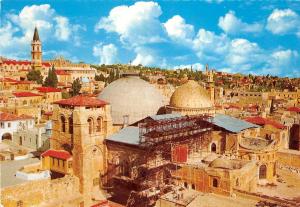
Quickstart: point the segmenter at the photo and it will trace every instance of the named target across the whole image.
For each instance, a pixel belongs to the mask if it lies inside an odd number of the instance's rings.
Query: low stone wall
[[[60,179],[50,180],[49,179],[43,180],[33,181],[14,186],[12,186],[1,189],[1,204],[6,207],[14,207],[21,206],[25,207],[30,206],[39,206],[42,204],[48,204],[47,206],[70,206],[78,207],[82,201],[81,196],[79,192],[79,181],[77,177],[73,176],[66,176]],[[54,205],[48,205],[52,203]]]
[[[293,168],[297,168],[300,169],[300,151],[292,150],[281,150],[277,152],[277,154],[278,162],[280,166],[288,166]]]

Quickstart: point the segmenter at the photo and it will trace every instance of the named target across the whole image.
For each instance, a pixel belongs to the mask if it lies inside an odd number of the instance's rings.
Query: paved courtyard
[[[24,160],[16,160],[10,161],[12,160],[4,161],[0,162],[1,172],[1,182],[0,184],[1,188],[9,186],[15,185],[26,182],[28,181],[24,180],[18,178],[17,179],[15,175],[17,170],[18,170],[25,165],[39,162],[41,161],[37,158],[28,158]]]

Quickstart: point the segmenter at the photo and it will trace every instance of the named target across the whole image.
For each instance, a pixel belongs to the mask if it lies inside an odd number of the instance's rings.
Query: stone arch
[[[85,148],[84,151],[86,154],[86,158],[91,160],[91,167],[89,170],[91,171],[91,175],[93,180],[94,183],[96,179],[100,186],[101,185],[100,182],[102,182],[105,169],[105,165],[104,152],[102,148],[96,145],[92,145]]]
[[[97,132],[101,132],[102,130],[103,122],[103,118],[100,116],[97,118],[96,129]]]
[[[217,151],[217,147],[216,143],[212,143],[210,148],[211,152],[216,152]]]
[[[69,134],[73,134],[73,119],[71,115],[68,119],[69,125]]]
[[[12,140],[12,134],[8,132],[4,133],[2,136],[2,140]]]
[[[87,120],[88,126],[88,130],[89,134],[92,134],[94,130],[94,121],[92,117],[89,117]]]
[[[61,127],[61,131],[64,132],[66,131],[66,120],[64,115],[61,115],[60,117]]]
[[[262,164],[259,168],[259,179],[266,179],[267,175],[267,166],[264,164]]]

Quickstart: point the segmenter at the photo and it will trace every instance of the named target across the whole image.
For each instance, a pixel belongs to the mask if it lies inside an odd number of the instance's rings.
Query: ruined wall
[[[41,180],[29,182],[22,184],[8,187],[1,189],[1,204],[7,207],[14,207],[21,206],[25,207],[30,206],[39,206],[46,203],[50,206],[70,206],[79,207],[82,200],[78,190],[79,188],[79,181],[77,177],[71,176],[66,176],[60,179],[50,180]]]
[[[293,167],[298,168],[300,169],[300,151],[292,150],[281,150],[277,152],[278,163],[281,165],[285,166],[289,166]]]

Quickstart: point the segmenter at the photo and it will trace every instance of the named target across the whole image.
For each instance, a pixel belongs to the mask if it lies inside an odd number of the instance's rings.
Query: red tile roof
[[[251,117],[245,118],[245,120],[251,123],[256,124],[261,126],[266,125],[271,125],[275,127],[276,128],[281,129],[285,128],[285,126],[281,124],[280,123],[273,120],[261,117],[255,116],[257,117]]]
[[[42,96],[42,95],[30,92],[14,92],[13,95],[15,95],[17,97],[31,97],[38,96]]]
[[[69,75],[71,74],[63,70],[55,70],[56,75]]]
[[[286,110],[293,112],[295,112],[300,113],[300,107],[290,107]]]
[[[14,84],[16,85],[21,84],[32,84],[35,82],[31,81],[18,81]]]
[[[45,112],[44,115],[49,116],[53,115],[53,112],[51,111],[47,112]]]
[[[51,64],[47,62],[43,62],[42,65],[48,67],[52,66],[51,65]]]
[[[1,81],[4,82],[14,82],[15,83],[20,81],[10,78],[2,78]]]
[[[4,59],[3,64],[12,65],[30,65],[31,63],[31,62],[26,60],[22,61],[10,60],[5,60]]]
[[[82,95],[77,95],[79,96],[75,96],[68,99],[64,99],[59,101],[53,102],[56,104],[62,105],[75,106],[91,106],[89,107],[98,106],[103,106],[107,104],[109,104],[108,103],[102,100],[97,99]]]
[[[61,92],[61,89],[50,87],[38,87],[36,88],[39,92],[43,93],[56,92]]]
[[[3,112],[1,113],[0,114],[0,121],[11,121],[20,120],[33,119],[33,117],[27,115],[21,114],[23,115],[19,116],[12,114],[4,112]]]
[[[12,65],[31,65],[31,61],[25,60],[21,61],[13,60],[5,60],[4,59],[3,64]],[[43,62],[42,65],[48,67],[52,66],[51,65],[51,64],[47,62]]]
[[[48,156],[60,159],[66,160],[72,157],[69,152],[62,150],[56,150],[50,149],[41,154],[42,157],[46,157]]]

